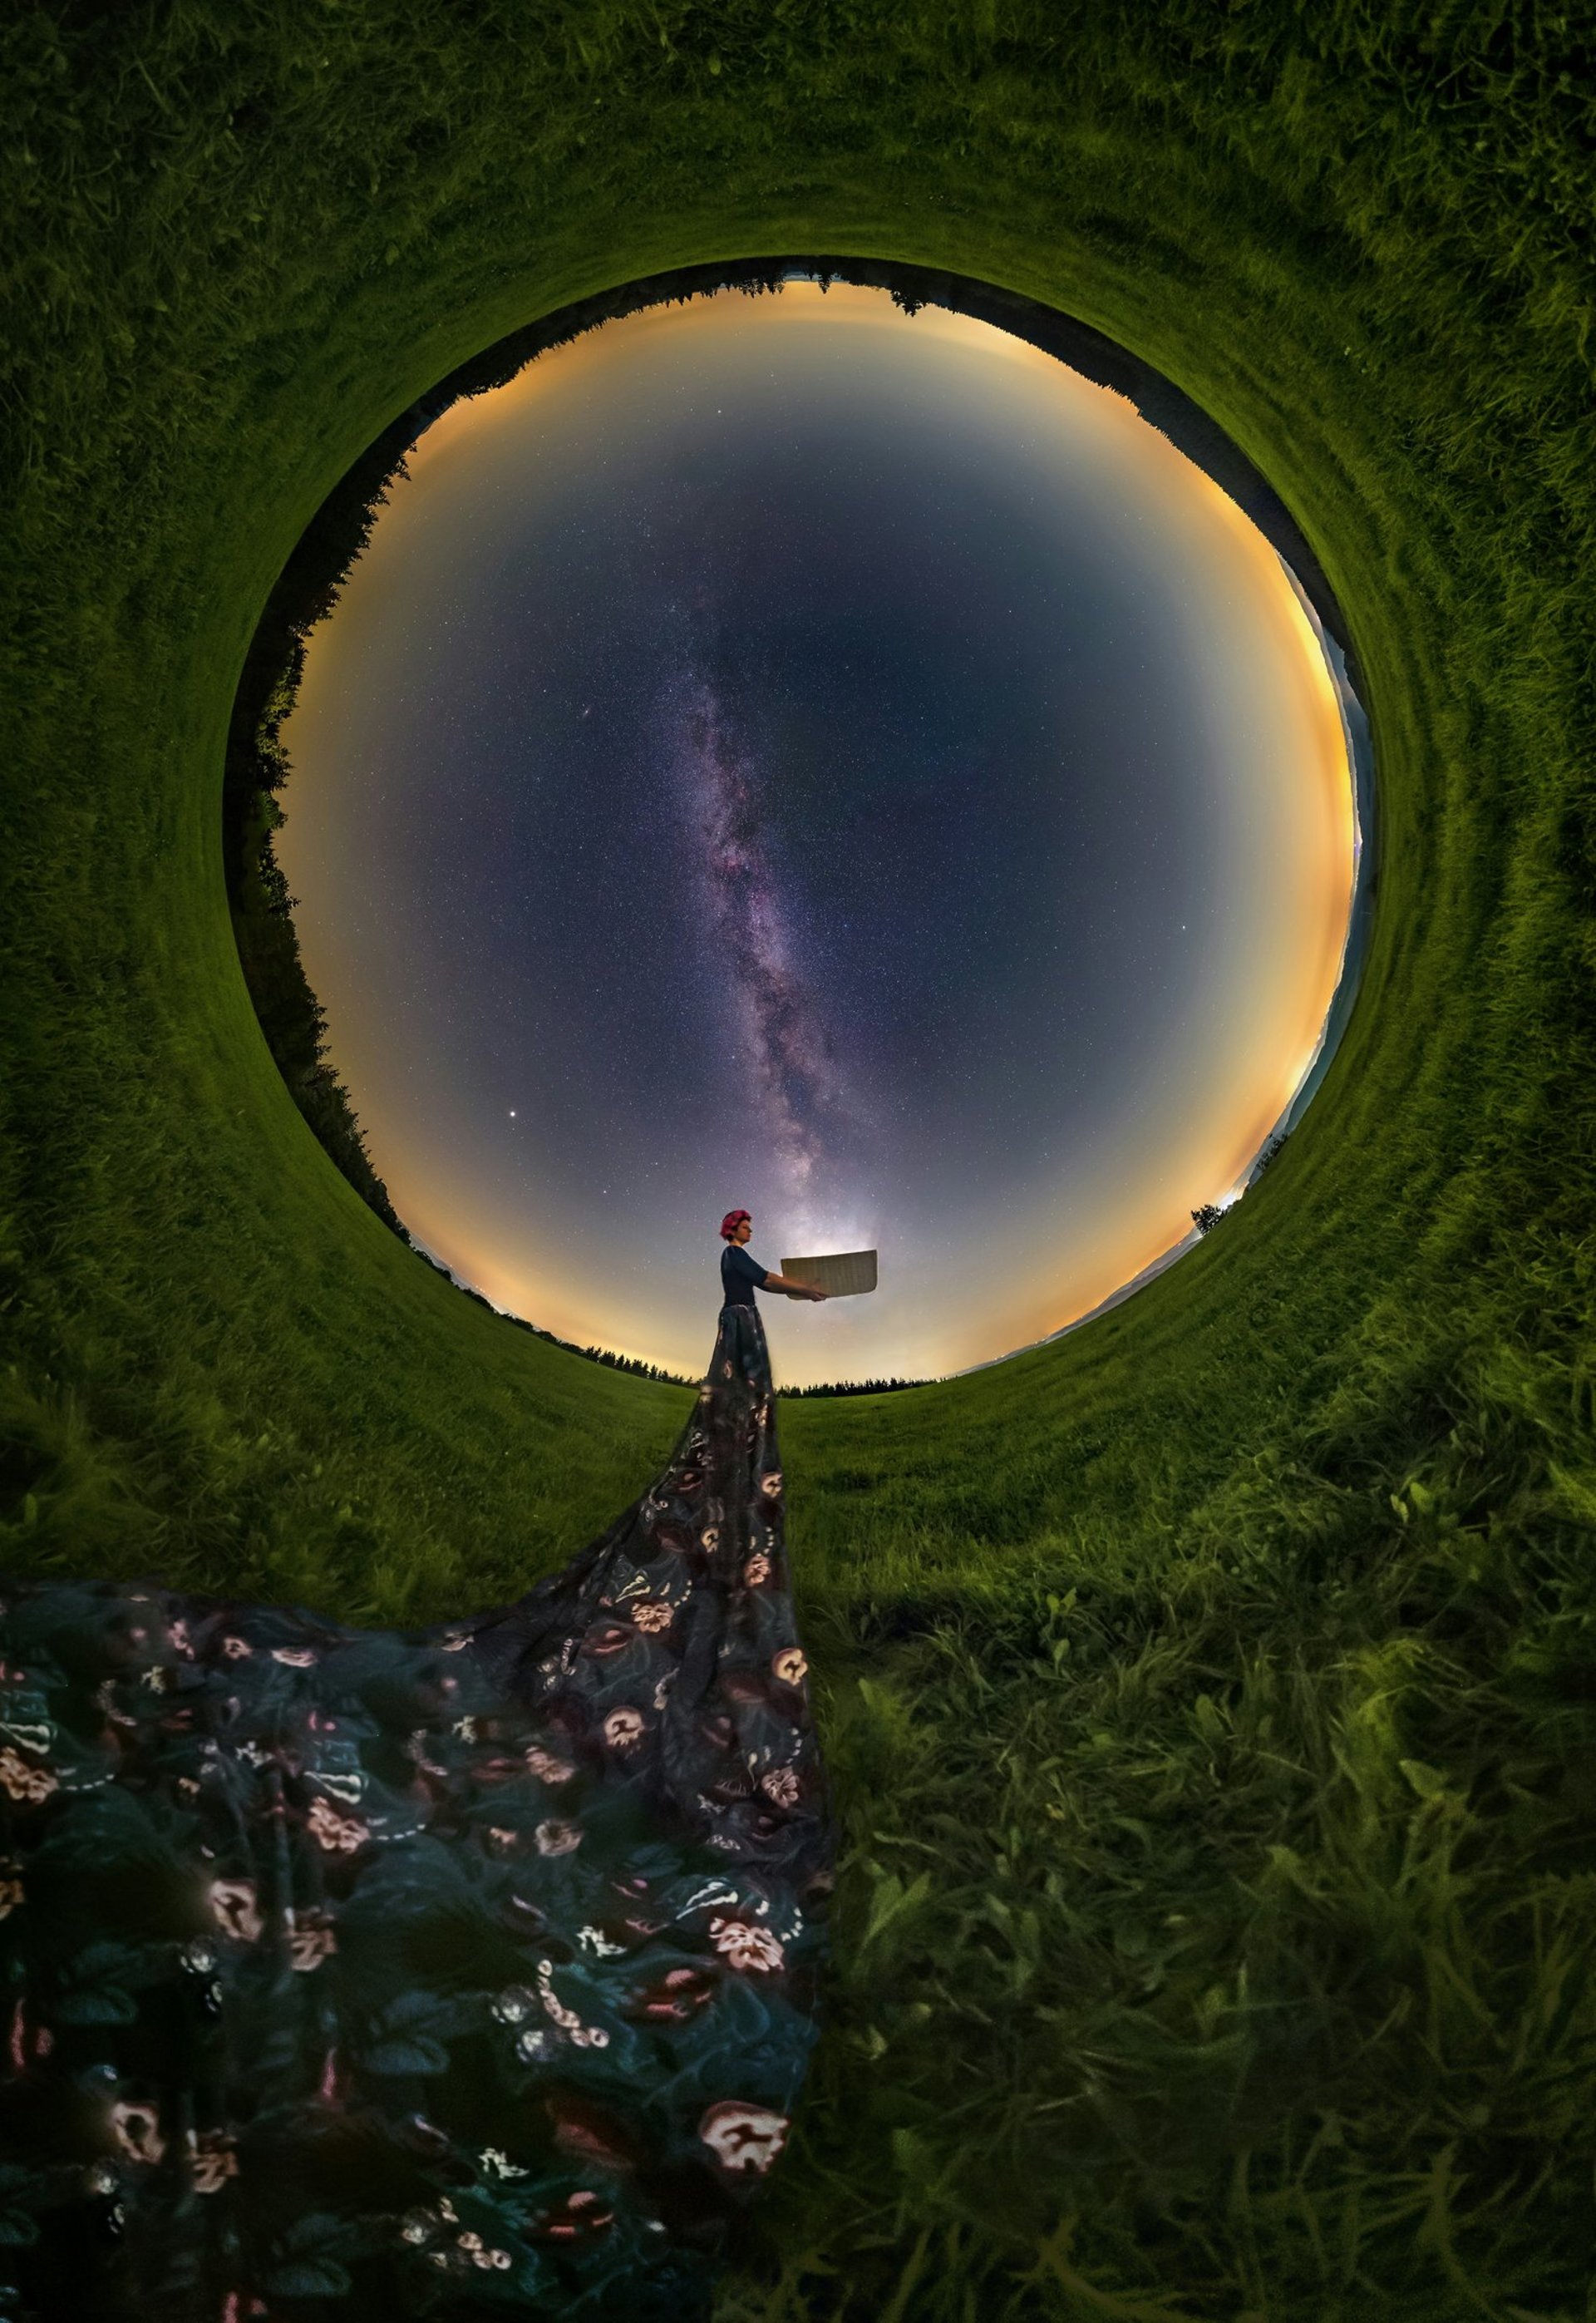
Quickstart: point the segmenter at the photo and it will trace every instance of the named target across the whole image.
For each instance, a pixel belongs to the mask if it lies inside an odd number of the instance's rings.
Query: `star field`
[[[314,636],[287,742],[293,767],[280,849],[337,1065],[401,1217],[460,1276],[542,1326],[697,1373],[714,1329],[720,1214],[747,1206],[762,1262],[812,1248],[879,1247],[881,1290],[820,1308],[764,1301],[779,1378],[792,1380],[951,1371],[1029,1342],[1094,1305],[1182,1235],[1191,1208],[1236,1187],[1300,1080],[1335,987],[1353,880],[1351,785],[1335,686],[1283,566],[1232,503],[1120,399],[987,325],[928,309],[908,318],[876,291],[791,283],[775,298],[729,293],[613,322],[541,357],[508,387],[445,412],[414,452],[333,615]]]

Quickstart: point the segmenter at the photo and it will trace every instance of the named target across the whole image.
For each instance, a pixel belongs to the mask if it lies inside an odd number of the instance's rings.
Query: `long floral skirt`
[[[564,1568],[511,1605],[425,1631],[353,1630],[298,1609],[234,1604],[147,1584],[26,1583],[6,1590],[0,1617],[0,2318],[6,2323],[250,2323],[250,2318],[561,2318],[679,2323],[706,2311],[720,2243],[782,2150],[812,2043],[831,1830],[789,1592],[773,1388],[762,1324],[753,1308],[726,1307],[695,1409],[651,1488]]]

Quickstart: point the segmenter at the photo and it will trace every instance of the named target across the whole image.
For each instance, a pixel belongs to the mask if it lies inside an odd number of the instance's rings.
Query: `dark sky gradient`
[[[795,285],[760,299],[733,293],[606,325],[430,429],[307,663],[280,846],[334,1051],[400,1216],[463,1279],[546,1327],[697,1372],[714,1327],[720,1212],[749,1207],[757,1256],[877,1245],[879,1292],[819,1309],[765,1302],[782,1378],[946,1372],[1029,1342],[1094,1304],[1182,1234],[1191,1207],[1236,1186],[1304,1071],[1335,987],[1352,883],[1351,787],[1334,687],[1283,567],[1238,510],[1121,400],[986,325],[928,310],[906,318],[878,291]]]

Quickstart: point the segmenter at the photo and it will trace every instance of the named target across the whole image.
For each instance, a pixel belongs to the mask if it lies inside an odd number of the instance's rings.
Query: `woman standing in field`
[[[43,2316],[245,2318],[305,2298],[324,2316],[482,2317],[491,2308],[634,2323],[684,2323],[706,2313],[723,2229],[781,2153],[812,2045],[832,1832],[788,1585],[774,1388],[755,1290],[825,1296],[757,1266],[746,1210],[722,1221],[722,1304],[710,1369],[668,1460],[645,1492],[570,1563],[509,1605],[426,1630],[354,1630],[301,1609],[234,1603],[144,1584],[28,1582],[0,1606],[0,1928],[10,2021],[0,2069],[0,2179],[18,2230],[0,2249],[0,2302]]]

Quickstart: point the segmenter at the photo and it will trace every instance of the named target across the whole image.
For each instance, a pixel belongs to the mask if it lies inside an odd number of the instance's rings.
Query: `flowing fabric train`
[[[678,2323],[705,2311],[723,2231],[780,2153],[813,2041],[832,1829],[791,1602],[770,1360],[757,1310],[726,1307],[700,1396],[660,1475],[601,1538],[514,1604],[422,1631],[356,1630],[294,1608],[239,1605],[145,1584],[20,1583],[0,1609],[0,2319],[248,2323],[248,2318],[529,2316]]]

